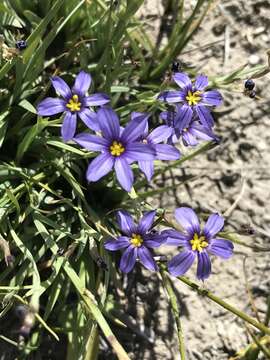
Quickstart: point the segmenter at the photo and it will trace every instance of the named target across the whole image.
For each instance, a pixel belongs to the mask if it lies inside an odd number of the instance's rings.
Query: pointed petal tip
[[[136,227],[134,223],[133,219],[129,212],[125,210],[120,210],[116,212],[116,217],[118,225],[123,233],[129,236],[136,231]]]
[[[197,233],[201,232],[200,231],[200,225],[199,220],[196,214],[192,208],[186,207],[180,207],[175,210],[175,217],[176,219],[179,223],[187,232],[192,234],[196,232]]]
[[[145,212],[140,220],[138,227],[139,232],[143,234],[144,234],[149,231],[153,224],[156,213],[156,210],[152,210],[152,211]]]
[[[67,84],[62,78],[58,76],[55,76],[50,78],[52,84],[56,92],[66,100],[72,96],[72,94],[70,88]]]
[[[75,79],[74,85],[72,90],[73,90],[74,93],[80,95],[81,97],[85,96],[85,94],[88,90],[91,84],[92,78],[91,80],[91,75],[83,70],[81,70],[77,75]]]
[[[223,228],[224,224],[224,218],[220,215],[217,213],[215,213],[210,215],[204,227],[204,230],[203,230],[205,234],[209,239],[212,238]]]

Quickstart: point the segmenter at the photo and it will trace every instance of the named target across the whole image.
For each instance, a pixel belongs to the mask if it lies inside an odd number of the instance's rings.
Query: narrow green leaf
[[[24,154],[28,149],[39,133],[48,125],[48,121],[44,119],[40,118],[37,119],[37,124],[36,124],[30,128],[24,137],[22,141],[18,147],[17,154],[16,156],[18,161],[22,158]]]
[[[17,199],[11,190],[7,188],[6,191],[7,194],[11,202],[12,202],[16,209],[17,213],[18,217],[19,216],[21,211],[19,203]]]
[[[28,100],[25,99],[21,101],[18,105],[25,109],[26,110],[34,114],[37,114],[37,112],[35,108]]]
[[[6,118],[9,113],[9,111],[6,111],[0,115],[0,149],[2,145],[5,138],[6,132],[8,126],[8,122],[7,122]]]
[[[61,273],[58,278],[54,281],[50,291],[50,293],[48,296],[48,300],[46,306],[44,316],[44,318],[46,321],[52,311],[58,299],[61,292],[64,280],[64,277],[62,273]]]
[[[111,93],[127,92],[131,91],[130,90],[130,87],[121,85],[118,86],[116,85],[113,86],[111,86]]]
[[[26,40],[28,44],[28,48],[24,51],[23,57],[23,61],[26,62],[28,61],[34,52],[35,49],[39,42],[42,35],[46,30],[48,25],[50,22],[55,16],[57,12],[64,2],[64,0],[57,0],[53,5],[49,12],[36,28]],[[16,63],[17,59],[13,59],[11,62],[7,62],[0,70],[0,80],[5,76],[14,65]]]
[[[81,280],[68,261],[66,261],[63,265],[65,271],[70,280],[87,307],[92,314],[96,320],[108,341],[110,343],[117,355],[120,360],[131,360],[127,354],[121,345],[116,338],[109,326],[106,320],[100,310],[97,304],[94,296],[89,290],[85,288]],[[59,249],[57,244],[54,241],[43,224],[35,218],[34,214],[34,222],[41,236],[43,237],[45,241],[48,241],[53,244],[51,250],[56,256]]]
[[[49,140],[45,143],[54,147],[59,148],[66,151],[73,153],[74,153],[83,157],[87,156],[86,155],[86,152],[84,152],[76,148],[75,147],[62,142],[54,140]]]
[[[35,52],[30,61],[28,64],[27,68],[24,75],[25,78],[29,78],[30,76],[30,80],[34,80],[37,75],[43,68],[43,61],[41,64],[40,62],[40,58],[44,55],[46,50],[55,38],[71,18],[79,9],[85,2],[85,0],[82,0],[73,8],[65,18],[60,18],[53,27],[48,34],[39,47]],[[36,65],[40,63],[40,65],[41,66]],[[35,70],[36,68],[36,71],[32,71]]]
[[[74,177],[68,168],[69,167],[64,166],[63,163],[59,162],[54,162],[55,167],[56,167],[61,174],[69,183],[73,189],[76,194],[84,201],[85,201],[85,198],[82,189],[80,185]]]
[[[31,24],[36,26],[40,23],[42,19],[33,12],[29,10],[25,10],[24,13],[24,15]]]

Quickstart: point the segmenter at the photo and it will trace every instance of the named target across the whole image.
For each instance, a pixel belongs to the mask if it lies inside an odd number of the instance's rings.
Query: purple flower
[[[197,278],[201,280],[208,278],[211,272],[211,265],[209,253],[220,257],[226,259],[232,256],[233,250],[233,246],[232,242],[221,238],[216,238],[217,233],[224,227],[224,218],[217,214],[210,215],[202,231],[200,227],[199,221],[195,213],[191,208],[182,207],[175,210],[175,218],[184,229],[185,233],[181,233],[175,230],[168,230],[164,232],[168,237],[166,243],[168,245],[184,246],[184,250],[174,257],[168,262],[168,268],[170,273],[175,276],[180,276],[186,273],[193,263],[197,255],[198,262],[197,271]]]
[[[141,140],[143,143],[148,144],[155,150],[155,159],[160,160],[175,160],[179,159],[181,154],[178,149],[171,145],[165,144],[161,144],[161,142],[165,141],[172,135],[173,129],[167,125],[163,125],[159,126],[152,131],[148,135],[148,122],[146,119],[146,124]],[[146,177],[149,182],[154,174],[154,160],[150,161],[140,160],[138,163],[139,167]],[[133,120],[143,115],[147,116],[147,114],[139,113],[132,113],[131,116]]]
[[[120,236],[115,239],[112,238],[105,242],[104,246],[107,250],[114,251],[121,249],[125,249],[121,257],[120,266],[121,271],[128,273],[134,268],[137,257],[145,267],[150,270],[155,271],[158,269],[157,265],[154,260],[151,251],[148,249],[156,248],[166,241],[166,237],[158,233],[151,233],[150,230],[153,224],[156,211],[145,212],[138,225],[135,225],[132,218],[128,212],[124,211],[117,211],[117,222],[124,236]]]
[[[71,90],[64,80],[57,76],[51,78],[52,85],[56,91],[63,99],[49,97],[45,99],[40,103],[39,103],[37,108],[39,116],[50,116],[64,112],[65,114],[64,120],[61,129],[61,134],[64,141],[67,141],[73,138],[76,130],[77,122],[77,114],[83,122],[91,129],[97,131],[99,128],[96,118],[96,113],[89,110],[89,106],[99,106],[108,103],[110,100],[106,94],[100,93],[96,93],[90,96],[85,95],[91,84],[91,75],[83,71],[81,71],[76,77],[74,85]]]
[[[194,84],[186,73],[176,73],[172,76],[174,80],[180,88],[180,91],[165,91],[159,95],[158,99],[170,103],[182,103],[179,113],[179,117],[178,121],[182,124],[182,128],[187,128],[192,120],[193,114],[197,114],[203,126],[212,128],[214,122],[209,107],[222,105],[222,95],[216,90],[205,91],[205,89],[208,85],[208,77],[203,75],[197,75]]]
[[[84,148],[93,151],[99,151],[102,153],[94,159],[90,164],[88,168],[86,177],[89,182],[93,182],[97,181],[108,173],[114,168],[116,173],[116,177],[122,188],[129,192],[132,187],[134,179],[130,164],[135,161],[150,161],[154,159],[155,153],[154,149],[149,145],[139,142],[145,128],[145,114],[141,117],[137,117],[129,122],[125,129],[120,129],[119,119],[116,113],[111,108],[101,108],[97,113],[97,119],[103,136],[98,136],[87,133],[80,133],[72,139]]]
[[[212,141],[210,140],[218,141],[218,137],[214,134],[211,128],[203,126],[199,123],[198,119],[193,118],[192,120],[186,128],[183,128],[181,123],[179,123],[179,118],[181,118],[181,114],[179,117],[179,113],[181,110],[181,106],[176,105],[176,111],[165,111],[160,114],[160,116],[166,123],[171,129],[172,133],[170,137],[168,138],[168,142],[173,144],[177,142],[181,138],[184,145],[187,146],[196,146],[199,142],[199,140]]]

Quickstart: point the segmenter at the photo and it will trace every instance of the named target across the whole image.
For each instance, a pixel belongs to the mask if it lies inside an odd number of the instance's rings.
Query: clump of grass
[[[166,45],[162,47],[151,42],[143,23],[136,16],[137,10],[143,5],[143,1],[62,0],[50,1],[11,0],[0,3],[0,31],[2,35],[0,55],[0,143],[1,151],[0,174],[0,224],[1,270],[0,275],[1,321],[11,318],[15,308],[20,310],[17,320],[0,333],[0,341],[14,347],[14,353],[22,359],[40,351],[49,342],[49,348],[57,348],[60,343],[68,359],[96,359],[102,346],[101,339],[105,339],[119,359],[130,359],[112,328],[130,326],[114,316],[111,310],[123,295],[121,278],[114,260],[104,248],[103,243],[109,237],[117,238],[119,232],[114,217],[114,211],[120,208],[128,209],[137,216],[152,207],[144,201],[156,193],[167,192],[167,188],[149,190],[145,180],[138,175],[137,166],[133,166],[137,179],[130,193],[123,191],[117,184],[113,175],[96,183],[89,184],[85,177],[86,165],[96,156],[94,152],[81,149],[72,143],[64,143],[59,135],[63,117],[58,115],[51,119],[37,115],[37,105],[46,97],[54,95],[50,86],[50,77],[60,75],[70,84],[81,69],[92,74],[94,90],[107,93],[111,99],[111,105],[117,112],[123,125],[127,122],[131,112],[151,112],[154,124],[158,122],[158,113],[168,108],[157,100],[157,94],[170,87],[171,65],[190,42],[213,5],[214,1],[198,0],[191,14],[184,13],[184,1],[170,1],[171,11],[176,14]],[[261,331],[259,339],[248,350],[256,347],[256,354],[264,350],[265,336],[270,333],[267,325],[255,320],[185,277],[179,279],[188,286],[241,318]],[[265,75],[270,70],[266,65],[253,68],[243,67],[225,75],[211,78],[210,86],[228,89],[233,82]],[[181,314],[166,267],[160,264],[162,282],[168,293],[174,316],[176,320],[181,358],[185,357],[183,338],[180,318]],[[207,151],[217,144],[210,141],[187,152],[177,161],[167,164],[158,163],[155,169],[154,179],[166,171],[175,167],[184,166],[185,162]],[[168,225],[163,209],[159,209],[157,224]],[[16,49],[16,42],[20,39],[26,40],[26,49]],[[83,123],[78,123],[78,132],[85,129]],[[227,235],[228,240],[234,240],[231,235]]]

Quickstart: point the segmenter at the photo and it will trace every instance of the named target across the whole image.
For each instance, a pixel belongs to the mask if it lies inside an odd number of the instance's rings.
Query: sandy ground
[[[221,137],[221,144],[206,154],[187,163],[173,173],[174,183],[181,185],[176,190],[148,201],[154,206],[160,205],[173,211],[176,207],[186,205],[203,212],[217,211],[221,213],[229,212],[226,222],[226,229],[241,231],[243,225],[251,224],[256,230],[255,236],[244,236],[240,238],[248,244],[255,244],[269,248],[270,228],[270,209],[269,205],[270,193],[270,149],[269,112],[270,74],[256,81],[256,91],[261,100],[254,100],[242,95],[243,85],[239,83],[234,92],[223,91],[225,100],[224,105],[216,114],[216,133]],[[270,46],[270,1],[246,0],[228,1],[218,1],[214,10],[210,13],[199,31],[186,50],[220,40],[221,42],[207,49],[194,51],[181,56],[181,60],[191,64],[201,72],[211,75],[224,74],[246,63],[253,65],[264,63],[267,59],[265,52]],[[193,292],[183,284],[174,282],[182,312],[182,319],[188,360],[227,360],[250,341],[244,323],[217,305]],[[175,331],[166,296],[155,275],[143,271],[146,277],[138,275],[129,279],[131,283],[128,287],[130,312],[148,335],[150,341],[145,341],[134,335],[120,334],[133,359],[170,360],[179,359]],[[260,319],[264,319],[266,308],[266,299],[270,288],[269,267],[269,252],[257,252],[236,244],[234,257],[227,261],[213,260],[213,276],[205,283],[205,287],[232,304],[254,316],[248,298],[244,272],[253,295]],[[157,32],[163,10],[162,0],[148,0],[141,14],[145,17],[148,30],[154,37]],[[185,186],[180,184],[183,179],[189,175],[196,176]],[[168,173],[163,180],[167,186],[172,183],[172,175]],[[195,272],[190,271],[189,276],[195,280]],[[191,7],[195,1],[187,1],[187,7]]]
[[[251,224],[256,230],[256,235],[240,237],[248,244],[269,247],[270,231],[270,133],[269,129],[270,119],[270,74],[256,81],[256,91],[261,100],[253,100],[242,95],[243,84],[238,84],[233,92],[224,91],[224,106],[216,112],[216,133],[221,139],[221,144],[206,154],[186,163],[180,168],[160,179],[160,186],[174,184],[179,185],[176,190],[147,200],[154,207],[161,206],[173,212],[175,208],[184,205],[191,206],[199,212],[217,211],[224,214],[228,209],[230,214],[226,219],[226,229],[241,231],[243,225]],[[217,2],[215,9],[210,13],[194,39],[185,50],[191,50],[203,45],[218,41],[219,43],[203,50],[196,50],[181,56],[181,61],[189,63],[201,72],[210,75],[224,74],[246,63],[254,65],[266,62],[266,51],[270,46],[270,0],[223,0]],[[137,327],[144,333],[146,338],[137,335],[131,330],[115,328],[118,338],[133,360],[179,360],[175,328],[167,298],[157,276],[137,265],[137,269],[124,282],[128,300],[126,310],[137,322]],[[251,341],[243,322],[217,305],[193,292],[183,284],[173,281],[181,309],[187,360],[227,360]],[[266,308],[266,299],[270,289],[270,259],[269,252],[255,252],[251,249],[238,245],[235,248],[235,256],[226,262],[213,258],[213,273],[204,286],[225,300],[253,316],[247,293],[245,274],[260,318],[264,319]],[[163,0],[147,0],[142,11],[139,15],[144,17],[147,30],[153,38],[157,35],[163,10]],[[102,340],[103,351],[99,360],[111,360],[115,359],[109,346]],[[169,255],[176,252],[176,249],[169,248],[161,251]],[[189,176],[195,177],[186,185],[182,185],[183,180]],[[189,11],[196,1],[188,0],[186,6]],[[194,268],[188,274],[191,279],[196,281]]]

